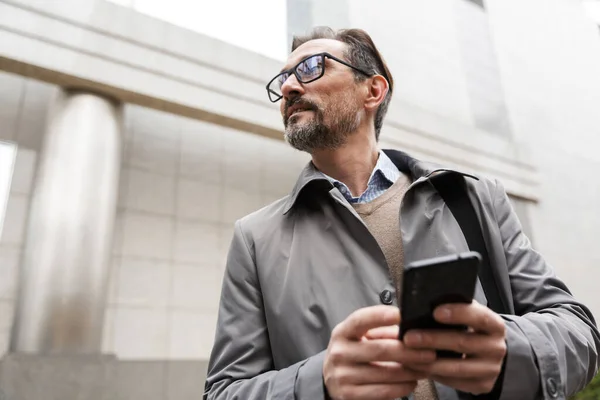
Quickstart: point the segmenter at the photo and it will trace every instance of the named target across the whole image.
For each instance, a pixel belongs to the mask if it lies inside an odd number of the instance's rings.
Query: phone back
[[[440,305],[450,303],[470,303],[474,296],[481,256],[475,252],[469,252],[455,255],[424,260],[409,264],[404,272],[401,302],[401,313],[400,340],[409,329],[467,329],[463,326],[441,324],[433,319],[433,310]]]

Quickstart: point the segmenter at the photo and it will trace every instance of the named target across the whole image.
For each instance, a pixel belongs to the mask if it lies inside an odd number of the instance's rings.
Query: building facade
[[[309,156],[290,149],[282,140],[282,125],[277,106],[270,103],[263,86],[283,66],[285,51],[279,60],[176,25],[176,18],[167,22],[136,9],[135,1],[69,0],[0,0],[0,295],[0,354],[111,354],[122,362],[138,362],[127,373],[148,375],[161,389],[142,387],[133,398],[191,398],[198,393],[198,379],[213,343],[221,280],[234,221],[288,193]],[[288,38],[315,25],[364,28],[371,34],[394,74],[396,89],[381,137],[381,146],[400,149],[420,158],[454,166],[503,181],[531,240],[580,299],[600,314],[600,299],[596,295],[600,256],[593,250],[600,233],[600,187],[595,174],[600,165],[600,127],[596,109],[600,99],[600,30],[576,0],[420,0],[336,1],[291,0],[275,15],[287,21],[272,33]],[[82,332],[63,328],[86,319]]]

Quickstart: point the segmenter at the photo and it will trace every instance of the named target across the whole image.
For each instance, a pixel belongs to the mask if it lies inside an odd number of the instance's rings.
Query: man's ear
[[[376,110],[383,101],[384,101],[389,90],[389,85],[387,81],[383,76],[379,75],[375,75],[369,79],[370,83],[367,87],[368,92],[364,104],[366,110],[369,111]]]

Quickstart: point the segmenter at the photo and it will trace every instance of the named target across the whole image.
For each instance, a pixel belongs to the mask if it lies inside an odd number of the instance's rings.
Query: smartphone
[[[433,319],[433,312],[436,307],[442,304],[453,303],[471,303],[474,295],[481,258],[480,254],[476,252],[466,252],[458,254],[417,261],[406,266],[403,277],[401,303],[401,318],[399,340],[403,339],[406,332],[412,329],[451,329],[466,330],[467,326],[442,324]],[[438,357],[462,357],[462,354],[451,351],[437,350]]]

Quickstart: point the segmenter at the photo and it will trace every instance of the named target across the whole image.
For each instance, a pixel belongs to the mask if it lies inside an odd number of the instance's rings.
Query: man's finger
[[[502,359],[506,353],[506,342],[497,337],[479,333],[447,330],[416,330],[407,332],[404,338],[405,345],[410,348],[421,349],[428,349],[451,350],[463,354],[478,356],[488,356]]]
[[[498,334],[503,336],[505,332],[505,324],[503,319],[497,314],[485,306],[474,301],[470,304],[446,304],[438,307],[434,312],[434,318],[439,322],[447,324],[467,325],[476,331],[491,334]]]
[[[424,364],[433,362],[436,358],[436,354],[434,350],[426,350],[406,348],[402,342],[396,339],[378,339],[374,340],[368,340],[360,342],[346,342],[341,350],[334,350],[344,352],[343,357],[346,363],[367,363],[377,361],[391,361],[406,364]]]
[[[410,365],[408,367],[417,371],[427,372],[431,375],[455,379],[494,379],[500,374],[501,364],[482,359],[439,359],[434,362],[425,366],[417,365]]]
[[[334,378],[339,380],[343,384],[363,385],[366,384],[388,384],[410,382],[416,381],[427,377],[427,373],[407,369],[397,363],[390,363],[386,364],[360,364],[341,368],[337,371]]]
[[[399,339],[399,325],[394,325],[392,326],[388,326],[384,327],[374,328],[368,331],[364,336],[365,338],[373,340],[376,339]]]
[[[361,340],[365,333],[371,329],[384,326],[397,325],[400,321],[400,315],[398,307],[383,305],[368,307],[357,310],[351,314],[341,323],[335,327],[332,333],[332,337],[341,337],[352,340]]]

